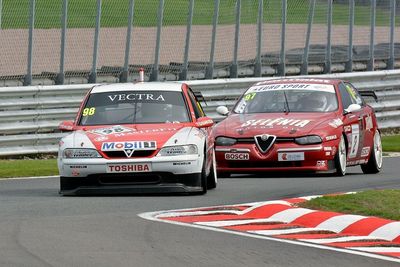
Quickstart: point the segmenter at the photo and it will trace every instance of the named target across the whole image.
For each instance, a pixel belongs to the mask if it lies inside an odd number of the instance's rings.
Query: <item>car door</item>
[[[341,97],[343,113],[343,118],[344,130],[347,138],[348,144],[347,157],[348,161],[348,165],[358,164],[363,150],[366,131],[365,128],[365,117],[367,116],[365,110],[365,104],[361,97],[357,91],[354,86],[349,83],[344,82],[339,85],[339,89]],[[351,104],[358,104],[361,108],[357,110],[350,112],[345,111]]]

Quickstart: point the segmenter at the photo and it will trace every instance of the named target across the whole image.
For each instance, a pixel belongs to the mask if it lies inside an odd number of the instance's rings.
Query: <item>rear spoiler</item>
[[[373,91],[359,91],[360,95],[363,97],[373,97],[377,103],[378,99],[378,98],[375,92]]]

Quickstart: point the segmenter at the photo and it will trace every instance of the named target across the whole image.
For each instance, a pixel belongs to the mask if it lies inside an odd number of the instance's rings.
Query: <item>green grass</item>
[[[354,214],[368,216],[374,216],[394,220],[400,220],[400,202],[398,201],[400,198],[400,190],[376,190],[372,191],[366,191],[353,194],[334,196],[326,196],[302,203],[298,206],[318,210],[333,211],[348,214]]]
[[[86,28],[95,26],[96,12],[97,7],[96,0],[69,0],[68,11],[68,28]],[[29,14],[29,0],[3,0],[2,29],[19,28],[28,28]],[[35,28],[61,28],[62,0],[36,0]],[[101,27],[127,27],[129,0],[102,0]],[[135,0],[135,9],[134,26],[148,27],[157,25],[157,13],[159,0]],[[165,0],[164,25],[186,25],[188,13],[189,0]],[[197,25],[211,25],[214,11],[214,0],[195,0],[193,23]],[[304,0],[288,1],[287,23],[302,23],[307,24],[309,0]],[[264,0],[264,23],[281,23],[281,0]],[[257,23],[258,1],[254,0],[242,1],[241,18],[241,23],[248,24],[253,24]],[[236,0],[222,0],[220,6],[219,24],[235,24],[235,16]],[[348,21],[348,4],[334,4],[333,11],[333,23],[347,25]],[[355,9],[355,25],[370,25],[370,10],[368,6],[357,5]],[[327,6],[325,1],[317,1],[315,12],[314,23],[326,23]],[[377,9],[376,25],[389,25],[389,10]]]
[[[57,163],[56,159],[42,159],[38,160],[0,160],[0,178],[15,177],[43,176],[58,175]]]
[[[390,136],[382,136],[382,142],[383,150],[386,152],[400,152],[400,135],[392,135]]]

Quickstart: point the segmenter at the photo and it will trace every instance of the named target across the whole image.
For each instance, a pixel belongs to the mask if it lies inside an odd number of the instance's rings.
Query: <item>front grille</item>
[[[102,153],[108,158],[127,158],[127,157],[124,151],[103,151]],[[148,157],[152,156],[155,152],[155,150],[137,150],[139,151],[134,151],[131,157],[130,158]]]
[[[249,169],[254,168],[278,168],[283,167],[287,168],[294,167],[300,167],[302,166],[302,162],[298,161],[291,161],[293,162],[288,161],[284,161],[280,162],[276,161],[264,161],[248,162],[242,161],[244,162],[238,161],[234,161],[236,162],[228,162],[228,167],[231,168],[245,168]]]
[[[157,184],[161,182],[162,176],[156,173],[128,173],[124,174],[123,173],[119,174],[104,174],[96,175],[96,177],[99,183],[105,185],[122,185],[127,184],[125,185],[152,184]]]
[[[255,144],[255,139],[253,138],[238,138],[237,141],[238,144]],[[280,142],[280,143],[287,142],[294,142],[295,139],[290,137],[277,137],[275,141],[275,143]]]

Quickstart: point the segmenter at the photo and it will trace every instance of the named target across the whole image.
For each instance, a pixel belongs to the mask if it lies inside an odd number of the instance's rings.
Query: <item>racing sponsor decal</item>
[[[228,160],[249,160],[249,153],[225,153],[225,159]]]
[[[134,151],[137,150],[153,150],[157,149],[156,141],[128,141],[124,142],[106,142],[102,143],[101,151],[124,151],[127,157],[131,157]]]
[[[94,140],[98,142],[100,142],[105,141],[109,139],[107,136],[98,136],[100,137],[96,137]]]
[[[336,128],[341,127],[339,126],[343,125],[343,121],[341,119],[337,118],[338,119],[335,119],[331,121],[328,123],[331,127]]]
[[[240,126],[242,127],[253,126],[267,126],[271,127],[278,126],[284,126],[288,125],[298,127],[305,127],[309,122],[310,124],[311,120],[305,120],[291,119],[287,119],[280,117],[281,118],[271,119],[266,119],[252,120],[248,120]]]
[[[327,156],[330,156],[331,154],[331,152],[327,151],[329,152],[325,152],[326,157]]]
[[[303,161],[304,159],[304,152],[294,152],[290,153],[278,153],[278,161]]]
[[[324,147],[324,151],[332,151],[332,147]]]
[[[150,172],[151,170],[151,165],[148,163],[137,163],[133,164],[108,164],[107,167],[107,173],[117,173],[136,172]]]
[[[87,169],[88,166],[84,165],[70,165],[69,167],[72,169]]]
[[[101,135],[109,135],[119,133],[125,133],[134,131],[134,129],[128,128],[120,125],[116,125],[114,126],[105,128],[101,128],[89,131],[91,133]]]
[[[324,160],[320,160],[322,161],[317,161],[316,166],[319,167],[325,167],[326,165],[326,161]]]
[[[359,126],[358,124],[355,124],[351,125],[352,130],[349,148],[350,146],[349,154],[349,158],[353,158],[357,156],[358,149],[360,140],[360,135]]]
[[[191,165],[191,162],[187,161],[189,162],[173,162],[173,166],[178,166],[187,165]]]
[[[369,113],[369,115],[365,117],[365,126],[366,130],[369,130],[373,128],[373,123],[371,115]]]
[[[327,142],[328,141],[329,141],[337,139],[337,136],[335,135],[330,135],[332,136],[328,136],[325,138]]]
[[[129,101],[150,101],[161,102],[165,102],[165,98],[162,94],[158,94],[158,95],[151,93],[122,93],[118,94],[108,95],[108,97],[112,102]]]
[[[368,162],[368,160],[366,159],[359,159],[361,160],[348,161],[348,165],[355,165],[364,164]]]
[[[295,83],[276,83],[274,84],[269,84],[265,85],[261,84],[258,84],[250,88],[247,92],[248,93],[245,97],[255,92],[260,92],[276,90],[295,90],[297,89],[306,90],[321,91],[333,93],[335,92],[334,89],[333,85],[321,84],[317,84]],[[245,100],[249,100],[251,99],[247,99]]]
[[[361,151],[361,157],[365,157],[369,155],[370,151],[370,147],[363,147]]]
[[[344,132],[347,133],[351,133],[352,130],[350,125],[346,125],[345,127],[344,125]]]

